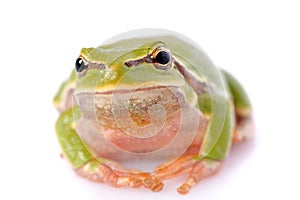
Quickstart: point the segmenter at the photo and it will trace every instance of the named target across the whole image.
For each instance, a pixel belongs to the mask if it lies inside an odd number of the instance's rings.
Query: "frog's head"
[[[127,48],[124,48],[126,41],[124,41],[119,44],[103,46],[96,48],[84,48],[76,62],[75,69],[78,77],[75,90],[75,95],[82,112],[87,116],[95,116],[102,128],[107,129],[122,128],[126,133],[140,137],[149,137],[159,132],[166,120],[166,116],[174,116],[173,119],[180,113],[183,105],[187,105],[196,104],[197,97],[194,91],[186,82],[184,77],[177,68],[175,59],[167,45],[161,42],[148,42],[141,45],[132,45]]]
[[[97,126],[93,130],[98,130],[101,126],[101,131],[110,142],[125,151],[138,153],[145,152],[152,152],[162,148],[169,144],[178,144],[172,142],[181,130],[181,126],[193,127],[189,124],[185,124],[183,119],[192,118],[198,118],[198,109],[189,109],[198,106],[197,95],[201,91],[197,86],[202,86],[199,82],[186,67],[187,63],[178,52],[174,52],[174,45],[166,40],[166,43],[159,41],[154,41],[149,38],[118,41],[113,44],[104,45],[97,48],[83,48],[79,57],[76,61],[75,69],[77,73],[77,80],[74,92],[76,99],[76,103],[80,108],[81,113],[83,114],[82,123],[85,118],[89,120],[88,126],[80,126],[81,120],[77,126],[85,130],[78,130],[78,134],[85,140],[89,140],[89,136],[84,133],[90,133],[93,126]],[[184,141],[187,141],[195,136],[192,134],[187,134],[192,137]],[[190,130],[198,130],[196,126]],[[90,143],[95,143],[94,138]]]
[[[141,87],[142,85],[153,86],[163,85],[166,86],[182,86],[185,82],[174,66],[174,58],[171,52],[165,44],[161,42],[149,42],[151,43],[146,43],[139,46],[129,46],[124,48],[124,44],[121,49],[117,46],[113,46],[109,45],[96,48],[83,48],[78,59],[76,61],[75,69],[78,75],[77,88],[78,92],[98,92],[103,93],[118,89],[119,90]]]

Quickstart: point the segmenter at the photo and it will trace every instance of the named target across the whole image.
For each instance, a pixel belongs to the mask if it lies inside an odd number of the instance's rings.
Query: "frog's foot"
[[[135,188],[139,187],[143,184],[146,179],[148,180],[151,175],[148,173],[139,172],[135,171],[127,171],[122,169],[122,166],[118,166],[115,168],[105,164],[100,163],[98,160],[92,160],[76,170],[76,171],[79,175],[88,179],[95,182],[102,183],[106,183],[111,185],[114,187],[122,187],[127,186]]]
[[[237,123],[236,128],[233,135],[233,141],[237,143],[242,142],[252,137],[252,136],[254,132],[254,122],[252,117],[251,116],[243,117],[237,116]]]
[[[203,159],[199,159],[198,156],[183,156],[178,159],[172,163],[168,165],[164,164],[165,165],[156,169],[152,178],[152,182],[150,188],[154,191],[158,191],[162,189],[163,185],[162,181],[174,178],[187,173],[190,174],[186,180],[176,191],[180,194],[187,194],[193,186],[197,185],[200,180],[207,177],[212,175],[217,172],[220,167],[221,162],[213,160],[207,158]]]

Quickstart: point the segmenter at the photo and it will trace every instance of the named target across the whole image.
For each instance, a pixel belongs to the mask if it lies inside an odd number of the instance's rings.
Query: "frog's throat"
[[[137,125],[142,126],[152,122],[151,121],[148,111],[161,110],[163,109],[165,113],[156,113],[158,118],[162,116],[170,116],[178,112],[188,105],[183,92],[177,87],[167,87],[159,86],[157,87],[151,87],[139,88],[135,90],[118,90],[90,93],[86,92],[77,94],[76,97],[77,103],[80,107],[83,114],[87,117],[94,117],[96,116],[97,120],[102,127],[107,127],[111,128],[116,127],[118,122],[114,122],[117,115],[122,122],[130,117]]]

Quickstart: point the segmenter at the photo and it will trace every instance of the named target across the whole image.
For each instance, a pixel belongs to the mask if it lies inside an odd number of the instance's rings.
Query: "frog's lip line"
[[[133,93],[139,91],[146,91],[158,89],[168,89],[173,91],[174,93],[176,89],[177,91],[181,88],[178,86],[173,85],[170,85],[166,86],[155,86],[143,87],[128,89],[115,89],[104,91],[96,91],[98,90],[91,91],[77,92],[77,94],[94,94],[107,95],[120,94]]]

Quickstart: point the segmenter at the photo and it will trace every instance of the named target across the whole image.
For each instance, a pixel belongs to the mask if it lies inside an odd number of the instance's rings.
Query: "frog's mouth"
[[[104,90],[95,90],[95,93],[98,94],[108,95],[117,94],[130,94],[136,93],[142,91],[146,91],[151,93],[152,91],[159,90],[171,90],[175,92],[176,89],[177,91],[179,87],[174,85],[164,86],[160,85],[156,86],[152,85],[149,86],[147,85],[140,87],[133,87],[127,86],[123,88],[122,87],[114,89]]]

